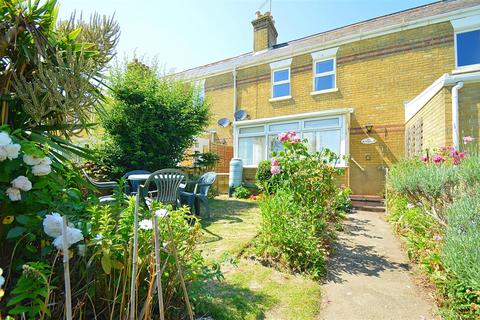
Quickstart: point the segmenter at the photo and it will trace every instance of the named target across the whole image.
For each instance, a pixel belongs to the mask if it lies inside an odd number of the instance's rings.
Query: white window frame
[[[287,124],[297,122],[299,123],[297,134],[303,138],[303,134],[309,132],[315,132],[335,130],[340,130],[340,156],[341,158],[335,167],[345,167],[348,165],[346,160],[344,159],[348,152],[348,114],[352,111],[348,110],[347,112],[338,113],[321,116],[318,115],[313,117],[301,117],[301,115],[296,115],[289,119],[282,119],[277,120],[274,118],[267,119],[263,122],[256,121],[254,124],[242,125],[237,123],[234,133],[235,131],[234,151],[235,157],[238,157],[239,145],[239,138],[248,137],[264,137],[265,142],[264,149],[263,159],[270,159],[270,148],[269,137],[273,135],[278,135],[279,131],[269,131],[269,125],[275,124]],[[317,128],[305,128],[305,121],[333,119],[331,118],[335,118],[339,119],[339,125]],[[255,127],[260,127],[263,126],[263,131],[256,133],[241,134],[239,129]],[[245,168],[257,168],[259,165],[244,165]]]
[[[471,71],[469,70],[475,71],[480,69],[480,63],[475,64],[471,65],[461,66],[458,65],[458,55],[457,36],[460,34],[469,32],[474,31],[480,31],[480,16],[473,16],[471,17],[463,18],[450,21],[454,29],[454,44],[455,66],[455,71]]]
[[[312,72],[313,76],[312,81],[312,90],[311,95],[314,95],[338,91],[337,84],[337,61],[336,57],[338,49],[338,47],[332,48],[312,53]],[[332,88],[321,90],[316,90],[315,83],[316,77],[327,76],[329,75],[334,75],[334,87]],[[327,61],[329,60],[333,60],[333,70],[325,72],[317,73],[316,70],[316,64],[319,62]]]
[[[271,102],[291,99],[292,98],[291,94],[292,90],[291,83],[291,68],[292,58],[288,59],[287,59],[270,63],[271,75],[271,93],[269,101]],[[288,83],[289,85],[289,94],[286,96],[274,97],[274,93],[273,89],[275,85],[278,85],[285,84]],[[283,80],[275,82],[274,81],[274,73],[280,71],[285,70],[288,69],[288,80]]]
[[[288,67],[286,68],[282,68],[276,69],[271,71],[271,99],[269,100],[280,100],[287,99],[291,98],[291,69],[292,68]],[[287,84],[288,82],[289,86],[289,91],[288,95],[282,96],[274,97],[274,86],[277,85]],[[288,70],[288,80],[286,80],[274,81],[274,76],[275,72],[284,71],[284,70]]]

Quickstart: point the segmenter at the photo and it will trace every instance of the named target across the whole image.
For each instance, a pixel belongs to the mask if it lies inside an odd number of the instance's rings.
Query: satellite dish
[[[362,145],[363,144],[366,144],[367,145],[376,143],[378,141],[375,138],[371,137],[367,138],[365,138],[361,140]]]
[[[234,117],[236,121],[240,121],[245,120],[248,116],[247,112],[244,110],[239,110],[234,113]]]
[[[222,118],[218,120],[217,123],[219,126],[224,128],[228,126],[230,124],[230,120],[227,118]]]

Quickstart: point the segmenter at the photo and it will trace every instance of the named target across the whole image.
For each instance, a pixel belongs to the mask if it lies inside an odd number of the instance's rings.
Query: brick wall
[[[338,91],[312,96],[312,59],[310,53],[292,57],[291,100],[275,102],[268,102],[271,95],[270,66],[266,64],[238,70],[237,81],[237,107],[247,111],[251,119],[263,118],[341,108],[353,108],[355,112],[351,115],[349,143],[350,154],[364,170],[351,162],[346,181],[356,194],[381,194],[384,189],[384,167],[404,157],[404,102],[412,99],[443,74],[451,71],[454,67],[453,29],[450,23],[446,22],[422,27],[346,44],[339,47],[337,55],[337,83]],[[231,72],[206,79],[206,95],[212,109],[212,125],[217,131],[218,137],[226,139],[227,144],[233,144],[231,128],[218,128],[216,122],[219,118],[226,117],[232,120],[233,98],[233,78]],[[364,128],[367,123],[373,124],[373,132],[369,135],[376,139],[378,143],[371,145],[360,144],[360,140],[368,136]]]
[[[480,83],[476,83],[472,84],[466,84],[463,88],[459,90],[459,124],[460,140],[465,136],[472,136],[478,139],[480,136],[480,128],[479,124],[480,120]]]

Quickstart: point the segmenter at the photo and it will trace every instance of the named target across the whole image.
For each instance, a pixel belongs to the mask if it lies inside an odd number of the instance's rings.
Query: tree
[[[167,77],[159,77],[155,69],[135,61],[122,70],[118,69],[112,73],[109,86],[111,99],[101,120],[102,125],[105,130],[104,143],[100,148],[104,163],[111,167],[112,171],[117,174],[136,169],[146,169],[151,171],[174,167],[184,158],[186,149],[192,145],[194,137],[202,133],[208,123],[209,117],[208,106],[198,94],[195,86]]]
[[[114,56],[114,49],[118,41],[119,27],[115,19],[94,14],[87,23],[81,17],[77,19],[73,13],[69,21],[57,21],[58,6],[56,0],[35,1],[19,0],[5,0],[0,2],[0,125],[8,125],[11,130],[21,130],[24,139],[36,142],[39,146],[48,147],[50,155],[54,161],[61,162],[66,161],[69,153],[74,153],[81,156],[88,157],[87,151],[69,142],[70,138],[82,130],[87,130],[91,125],[90,121],[92,111],[100,112],[103,99],[102,90],[104,79],[103,72],[107,64]]]

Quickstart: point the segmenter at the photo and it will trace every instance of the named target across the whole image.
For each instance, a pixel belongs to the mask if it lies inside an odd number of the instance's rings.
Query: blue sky
[[[252,51],[253,34],[251,22],[257,10],[268,11],[268,0],[109,0],[60,0],[60,18],[67,18],[73,10],[82,11],[86,16],[93,12],[110,15],[114,12],[121,28],[121,35],[118,50],[118,58],[131,58],[135,55],[141,58],[154,59],[168,71],[178,71]],[[284,42],[349,24],[432,2],[424,0],[272,0],[272,14],[275,20],[278,33],[278,43]]]

